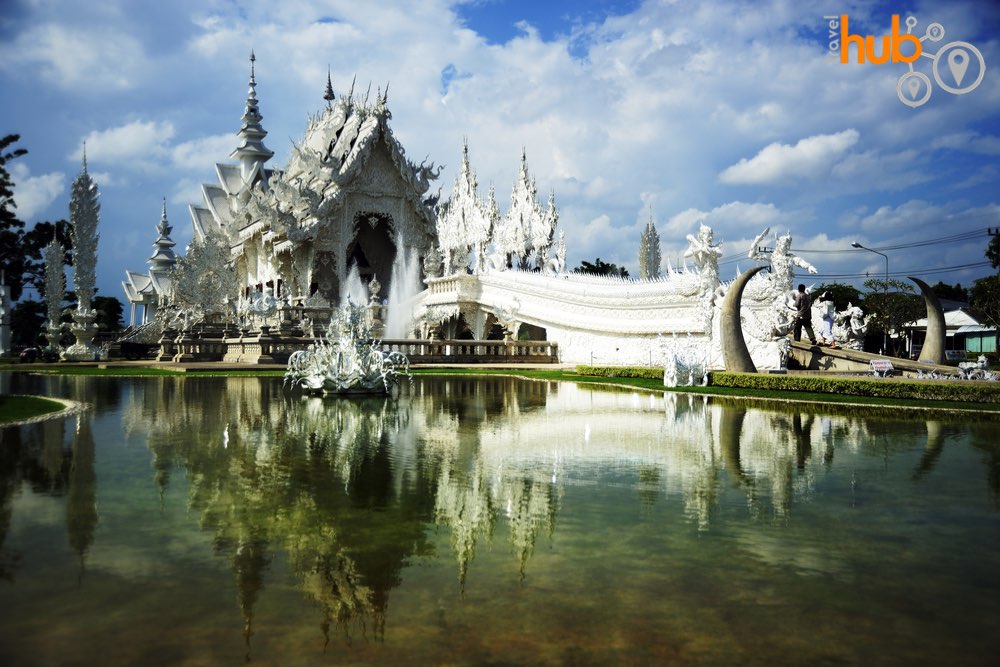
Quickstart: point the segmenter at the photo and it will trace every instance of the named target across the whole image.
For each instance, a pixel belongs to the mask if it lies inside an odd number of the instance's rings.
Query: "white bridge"
[[[711,334],[713,324],[712,307],[699,299],[699,276],[695,273],[672,273],[660,280],[636,281],[581,274],[546,275],[539,272],[508,270],[475,275],[457,274],[427,280],[428,289],[419,295],[417,313],[424,321],[440,324],[446,337],[454,338],[466,330],[476,341],[487,337],[494,325],[500,325],[513,339],[524,338],[557,342],[561,362],[662,366],[671,340],[679,344],[697,339],[702,346]]]

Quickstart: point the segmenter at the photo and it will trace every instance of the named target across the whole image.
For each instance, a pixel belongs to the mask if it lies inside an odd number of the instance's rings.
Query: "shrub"
[[[719,372],[709,373],[709,385],[715,387],[764,391],[777,391],[843,395],[861,397],[931,401],[946,401],[987,404],[1000,404],[1000,383],[981,384],[958,380],[891,380],[859,377]],[[662,379],[663,368],[590,366],[581,365],[576,368],[577,374],[595,377],[622,378]]]

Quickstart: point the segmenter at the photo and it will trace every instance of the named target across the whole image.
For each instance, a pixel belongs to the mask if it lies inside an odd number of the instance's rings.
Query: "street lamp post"
[[[857,242],[852,242],[851,246],[856,249],[862,249],[882,256],[885,260],[884,304],[887,308],[888,283],[889,277],[889,264],[888,255],[864,246]],[[887,332],[884,331],[883,346],[882,352],[884,355],[888,347],[887,342]]]

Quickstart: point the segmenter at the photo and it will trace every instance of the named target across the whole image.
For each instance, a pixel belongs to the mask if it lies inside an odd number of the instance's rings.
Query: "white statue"
[[[714,300],[714,293],[719,284],[719,274],[718,261],[722,255],[721,244],[713,244],[713,230],[709,226],[701,224],[697,237],[690,234],[686,235],[689,244],[684,254],[684,258],[692,258],[700,269],[700,293],[703,299]]]
[[[792,289],[794,277],[794,267],[798,266],[811,274],[817,274],[817,269],[808,262],[792,253],[790,249],[792,237],[789,233],[776,238],[774,250],[768,255],[761,250],[760,245],[764,238],[770,231],[769,226],[755,239],[748,253],[749,257],[756,261],[769,261],[771,266],[771,278],[774,291],[784,298]]]
[[[844,347],[849,349],[862,350],[870,316],[865,316],[861,308],[849,303],[847,309],[836,314],[834,321],[833,333],[835,341]]]

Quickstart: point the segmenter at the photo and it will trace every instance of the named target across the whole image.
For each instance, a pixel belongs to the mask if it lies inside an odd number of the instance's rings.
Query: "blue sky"
[[[636,271],[640,234],[652,214],[667,259],[675,263],[686,246],[685,237],[703,223],[711,225],[724,250],[723,278],[732,279],[753,238],[765,228],[793,234],[793,248],[820,269],[818,279],[859,284],[886,271],[882,256],[849,247],[855,241],[888,255],[890,274],[966,285],[991,271],[983,256],[987,228],[1000,226],[1000,10],[994,2],[928,1],[903,3],[704,0],[585,2],[462,2],[439,0],[358,3],[354,0],[176,0],[168,4],[128,0],[5,0],[0,7],[0,133],[19,133],[29,154],[11,163],[19,212],[28,223],[67,217],[69,186],[79,170],[83,142],[103,199],[98,271],[99,293],[120,297],[125,269],[145,271],[163,199],[180,248],[192,238],[187,204],[199,202],[199,183],[213,181],[215,163],[229,161],[245,100],[250,48],[256,52],[257,92],[275,168],[284,167],[292,141],[302,138],[308,115],[320,111],[328,67],[337,93],[344,93],[356,75],[359,90],[389,86],[394,131],[414,161],[428,158],[446,167],[439,181],[446,199],[453,184],[465,137],[483,197],[492,183],[505,210],[523,146],[542,201],[554,190],[572,266],[599,257]],[[829,53],[828,15],[848,15],[852,34],[885,36],[893,13],[918,20],[913,32],[922,37],[933,22],[945,29],[942,40],[923,42],[926,55],[943,48],[937,75],[952,88],[969,87],[981,70],[972,45],[986,64],[981,82],[966,94],[952,94],[936,83],[933,58],[920,58],[911,76],[905,63],[843,64]],[[960,83],[951,69],[956,47],[970,57]],[[908,107],[899,96],[924,97],[927,103]]]

